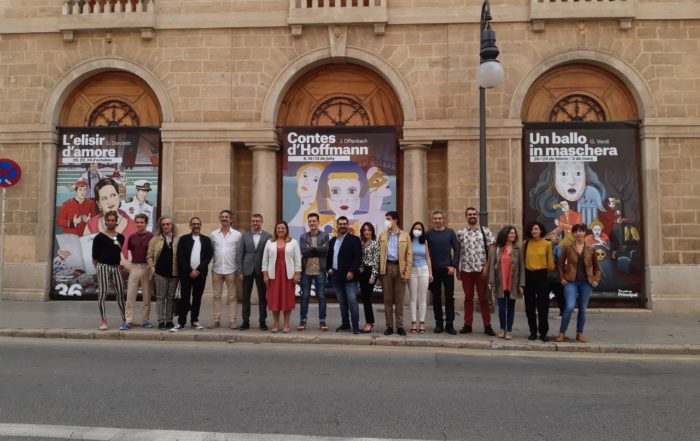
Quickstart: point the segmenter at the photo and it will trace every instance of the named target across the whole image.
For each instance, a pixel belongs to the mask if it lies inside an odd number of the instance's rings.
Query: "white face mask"
[[[386,230],[388,230],[392,228],[392,221],[391,221],[387,219],[387,220],[384,221],[384,225]]]
[[[421,237],[422,235],[422,230],[416,229],[414,229],[413,232],[413,236],[417,238]]]

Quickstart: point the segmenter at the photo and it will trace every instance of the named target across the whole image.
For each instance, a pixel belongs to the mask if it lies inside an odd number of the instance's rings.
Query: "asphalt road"
[[[487,352],[441,349],[295,345],[252,345],[216,343],[73,341],[0,338],[0,423],[81,426],[261,434],[274,434],[443,440],[699,440],[700,426],[700,358],[546,353],[542,354]]]

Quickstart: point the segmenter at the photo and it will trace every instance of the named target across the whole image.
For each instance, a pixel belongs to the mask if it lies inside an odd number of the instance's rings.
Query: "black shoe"
[[[528,338],[528,340],[533,341],[537,339],[537,335],[535,334],[530,334]]]
[[[402,327],[398,327],[397,330],[398,335],[402,336],[406,336],[406,332],[404,328]]]
[[[246,330],[250,329],[250,326],[248,322],[243,322],[243,323],[239,328],[239,330]]]
[[[268,329],[267,324],[266,326],[265,322],[261,322],[263,323],[260,323],[259,329],[265,331],[269,330]]]
[[[359,334],[360,334],[360,330],[358,329],[354,329],[353,328],[352,333],[356,335]]]
[[[166,327],[165,323],[161,322],[158,323],[158,328],[159,330],[163,330],[167,328]]]
[[[467,334],[472,332],[472,327],[468,325],[464,325],[460,331],[458,332],[461,334]]]
[[[384,333],[384,335],[388,336],[389,335],[393,334],[393,328],[391,327],[387,327],[387,328]]]
[[[452,335],[456,335],[457,333],[453,326],[447,326],[445,330],[448,334]]]
[[[165,326],[166,326],[167,329],[171,329],[175,327],[174,326],[173,322],[167,322]]]
[[[496,335],[492,327],[490,325],[485,327],[484,332],[487,335],[491,336],[495,336]]]
[[[439,324],[435,326],[434,332],[439,334],[444,332],[444,329],[442,325],[440,324]]]
[[[545,335],[541,335],[540,338],[541,341],[544,342],[548,342],[550,341],[549,337]]]
[[[349,326],[344,326],[342,325],[337,328],[336,327],[336,332],[347,332],[352,330],[353,329]]]

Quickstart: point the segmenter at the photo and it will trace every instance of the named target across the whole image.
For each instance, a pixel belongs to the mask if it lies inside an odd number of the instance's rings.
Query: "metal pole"
[[[7,196],[7,190],[4,186],[2,189],[2,210],[0,218],[0,301],[4,298],[4,251],[5,227],[6,218]]]
[[[487,166],[486,135],[485,94],[485,88],[479,86],[479,104],[480,126],[479,136],[480,136],[479,162],[480,168],[480,204],[479,208],[480,214],[480,224],[487,228],[488,224],[487,191]]]

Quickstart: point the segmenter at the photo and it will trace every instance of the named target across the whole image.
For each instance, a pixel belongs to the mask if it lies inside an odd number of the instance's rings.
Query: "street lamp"
[[[504,71],[497,59],[499,51],[496,45],[495,31],[491,27],[490,22],[492,18],[490,14],[490,5],[489,0],[485,0],[482,5],[480,24],[480,64],[477,70],[476,78],[479,85],[480,140],[480,224],[488,227],[487,188],[486,130],[485,99],[485,89],[497,87],[504,80]]]

